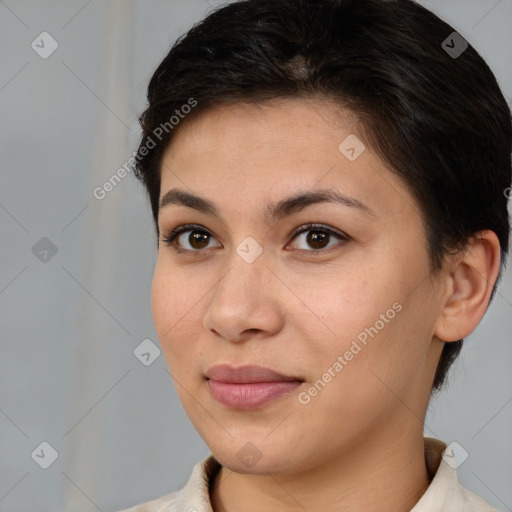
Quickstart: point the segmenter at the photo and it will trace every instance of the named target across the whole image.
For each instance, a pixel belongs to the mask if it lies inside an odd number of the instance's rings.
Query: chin
[[[230,446],[224,447],[214,447],[210,448],[215,458],[219,461],[221,465],[234,472],[241,474],[247,474],[264,475],[273,474],[275,475],[293,472],[295,461],[290,459],[290,450],[293,451],[292,447],[288,448],[281,443],[281,448],[273,446],[267,443],[265,447],[258,448],[258,441],[253,442],[249,441],[240,447],[234,449],[234,445],[240,444],[235,441]],[[286,454],[281,450],[286,450]]]

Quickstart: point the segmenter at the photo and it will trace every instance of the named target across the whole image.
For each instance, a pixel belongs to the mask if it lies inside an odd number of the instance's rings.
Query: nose
[[[203,326],[218,337],[230,342],[241,342],[247,339],[268,337],[276,333],[283,327],[283,316],[282,303],[279,299],[279,282],[268,267],[262,257],[251,263],[247,263],[235,253],[228,271],[215,287],[206,312],[203,318]]]

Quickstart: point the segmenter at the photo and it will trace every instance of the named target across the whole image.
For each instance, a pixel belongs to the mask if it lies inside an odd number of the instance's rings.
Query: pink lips
[[[283,375],[267,368],[259,366],[244,366],[237,369],[225,364],[213,366],[206,372],[209,388],[214,398],[222,404],[228,407],[238,409],[251,409],[260,407],[275,399],[290,393],[304,382],[302,378]]]

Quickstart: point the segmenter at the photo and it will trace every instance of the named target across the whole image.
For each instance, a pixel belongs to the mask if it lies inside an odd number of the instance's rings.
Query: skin
[[[499,268],[499,242],[492,231],[481,232],[464,251],[446,258],[446,266],[435,274],[431,270],[421,212],[410,192],[368,145],[358,158],[350,162],[337,147],[350,133],[365,141],[355,116],[320,99],[287,100],[259,105],[238,104],[207,109],[180,127],[163,157],[160,197],[175,187],[214,202],[221,218],[176,203],[160,208],[158,223],[162,237],[184,223],[198,224],[210,236],[203,245],[191,243],[191,231],[182,234],[174,248],[160,240],[152,290],[152,308],[156,329],[181,402],[192,423],[222,466],[209,492],[214,511],[409,511],[429,486],[423,451],[423,426],[435,370],[444,341],[454,341],[472,332],[485,312]],[[223,362],[235,366],[256,364],[306,380],[298,389],[262,407],[247,411],[230,409],[212,398],[204,374],[212,366]],[[300,192],[333,189],[365,204],[373,213],[337,203],[316,203],[275,222],[264,221],[264,206]],[[298,400],[349,348],[358,335],[378,321],[397,302],[401,308],[307,405]],[[349,235],[348,241],[329,235],[319,247],[308,243],[307,232],[292,238],[293,229],[314,222]],[[236,247],[249,235],[263,248],[263,253],[250,264],[239,255]],[[260,459],[250,467],[236,455],[248,443]]]

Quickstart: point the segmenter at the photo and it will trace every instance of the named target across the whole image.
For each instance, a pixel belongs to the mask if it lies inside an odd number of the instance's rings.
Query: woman
[[[423,436],[424,419],[431,394],[439,389],[466,336],[475,329],[493,296],[505,260],[509,237],[507,197],[511,179],[511,113],[487,64],[457,32],[426,9],[409,0],[251,0],[229,4],[210,15],[176,43],[155,72],[148,87],[148,107],[141,117],[143,136],[137,156],[137,173],[149,194],[158,240],[158,256],[151,295],[155,326],[182,405],[212,454],[196,466],[185,488],[134,508],[130,512],[153,511],[415,511],[490,511],[495,509],[458,483],[454,460],[464,448]]]

